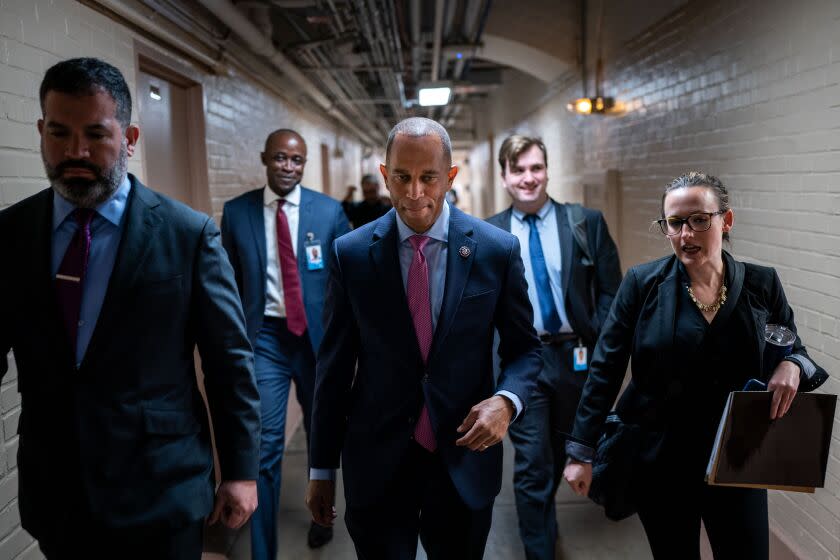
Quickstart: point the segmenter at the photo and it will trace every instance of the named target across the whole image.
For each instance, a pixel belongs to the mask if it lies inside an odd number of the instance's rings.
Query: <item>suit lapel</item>
[[[265,275],[267,256],[266,240],[263,205],[263,190],[256,190],[250,198],[248,206],[248,220],[257,250],[257,254],[259,263],[259,270],[262,271],[263,279],[263,284],[265,284]]]
[[[447,248],[446,279],[443,300],[430,353],[429,362],[433,358],[443,343],[452,325],[453,319],[459,305],[475,257],[476,243],[472,238],[472,228],[463,222],[463,214],[455,208],[451,208]],[[461,254],[461,248],[466,248],[468,253],[467,257]]]
[[[143,264],[156,240],[156,233],[162,221],[156,209],[159,203],[152,193],[136,179],[132,177],[132,186],[124,216],[125,223],[113,270],[110,278],[101,310],[89,345],[83,360],[83,367],[95,354],[97,349],[109,335],[120,331],[113,324],[117,317],[121,307],[129,297]]]
[[[389,311],[396,315],[394,325],[396,340],[404,342],[407,354],[412,356],[415,361],[422,362],[422,358],[407,301],[398,254],[399,237],[396,222],[395,211],[392,210],[377,222],[369,250],[375,267],[372,277],[374,286],[370,287],[379,295],[379,301],[394,302],[394,306]]]
[[[677,297],[680,286],[676,257],[672,257],[665,269],[663,277],[658,286],[658,294],[656,300],[656,309],[652,323],[659,326],[659,342],[663,350],[657,354],[659,365],[659,371],[666,372],[674,369],[668,365],[674,363],[673,356],[675,349],[675,343],[677,304]]]
[[[554,205],[561,252],[562,280],[563,299],[564,303],[569,299],[565,296],[570,292],[571,286],[570,287],[571,272],[574,265],[573,256],[573,235],[571,229],[571,224],[568,223],[567,216],[564,206],[555,202]]]
[[[43,191],[42,202],[38,208],[38,214],[33,218],[32,250],[25,256],[31,260],[28,268],[33,271],[32,278],[33,282],[30,286],[33,296],[28,300],[36,306],[32,313],[39,318],[39,324],[45,325],[46,340],[44,346],[57,354],[60,362],[72,366],[74,365],[74,358],[65,328],[62,322],[51,271],[52,239],[52,219],[54,192],[50,189]]]
[[[510,233],[512,229],[511,225],[512,215],[512,207],[508,207],[505,211],[503,211],[501,215],[499,224],[501,228]]]

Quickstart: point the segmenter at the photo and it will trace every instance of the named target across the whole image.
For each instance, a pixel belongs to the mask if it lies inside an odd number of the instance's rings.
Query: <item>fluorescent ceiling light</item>
[[[438,86],[434,87],[424,87],[419,90],[418,98],[420,106],[440,106],[448,104],[451,92],[451,88],[447,86]]]

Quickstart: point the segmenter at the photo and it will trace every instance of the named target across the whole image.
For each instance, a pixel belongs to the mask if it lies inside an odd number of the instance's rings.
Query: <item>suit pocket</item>
[[[138,285],[138,290],[144,295],[163,295],[163,294],[180,292],[182,288],[183,275],[179,274],[179,275],[163,279],[149,281],[145,281]]]
[[[145,440],[145,452],[146,466],[150,475],[158,481],[175,483],[199,476],[203,476],[210,471],[210,463],[209,446],[203,441],[200,422],[188,411],[177,410],[145,409],[143,413],[143,422],[146,435]]]

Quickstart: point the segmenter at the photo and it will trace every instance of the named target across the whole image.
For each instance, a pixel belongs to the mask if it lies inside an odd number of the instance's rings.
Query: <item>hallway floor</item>
[[[558,524],[561,537],[557,559],[575,560],[646,559],[651,557],[639,520],[635,516],[619,523],[609,522],[597,506],[576,496],[563,484],[558,492],[557,501]],[[321,549],[312,551],[307,547],[306,538],[310,517],[304,506],[304,495],[306,480],[306,456],[302,429],[298,430],[287,449],[283,467],[283,491],[281,497],[278,560],[351,560],[357,557],[343,521],[343,490],[339,482],[339,513],[333,541]],[[493,521],[485,556],[486,560],[516,560],[524,558],[517,530],[517,519],[511,481],[513,451],[509,441],[505,439],[505,478],[502,490],[495,503]],[[246,526],[234,539],[229,555],[230,560],[250,560],[250,537]],[[426,560],[423,551],[419,547],[417,560]]]

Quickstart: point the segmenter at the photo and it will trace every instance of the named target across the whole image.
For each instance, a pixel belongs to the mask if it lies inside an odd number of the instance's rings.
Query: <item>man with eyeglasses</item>
[[[281,481],[281,464],[285,446],[286,410],[292,380],[301,406],[308,441],[315,373],[315,357],[323,335],[321,320],[328,268],[325,259],[334,240],[351,230],[340,202],[300,185],[306,163],[307,149],[304,139],[294,130],[278,129],[268,136],[261,159],[266,168],[267,183],[265,187],[245,193],[225,204],[222,222],[223,243],[233,266],[246,318],[248,335],[255,352],[255,372],[260,396],[262,426],[258,488],[259,505],[251,520],[252,559],[275,560],[277,552],[277,514]],[[322,546],[332,538],[332,529],[312,523],[307,542],[312,549]]]

